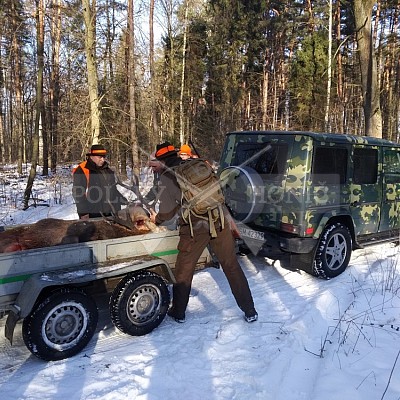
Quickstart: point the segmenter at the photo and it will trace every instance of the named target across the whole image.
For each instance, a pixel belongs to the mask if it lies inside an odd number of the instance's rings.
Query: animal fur
[[[161,231],[158,227],[150,221],[148,215],[142,207],[131,205],[119,212],[116,219],[119,223],[112,219],[92,220],[65,220],[49,218],[41,220],[34,224],[16,227],[0,232],[0,253],[5,253],[64,244],[78,243],[96,240],[109,239],[143,234]]]

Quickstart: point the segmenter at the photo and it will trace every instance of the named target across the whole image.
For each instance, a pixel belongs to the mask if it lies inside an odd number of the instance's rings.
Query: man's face
[[[163,165],[160,161],[156,160],[150,160],[149,162],[149,166],[150,166],[153,172],[154,173],[158,173],[162,172],[164,166]]]
[[[190,158],[190,155],[186,153],[180,153],[179,155],[181,159],[186,160]]]
[[[105,156],[90,156],[90,159],[99,167],[103,166],[103,165],[105,162]]]

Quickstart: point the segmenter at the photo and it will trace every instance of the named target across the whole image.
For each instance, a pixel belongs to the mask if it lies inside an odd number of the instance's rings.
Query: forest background
[[[400,45],[400,0],[140,0],[0,0],[0,164],[17,163],[20,175],[24,164],[31,166],[24,198],[27,205],[38,164],[45,175],[56,170],[57,165],[81,161],[91,144],[100,142],[110,149],[110,161],[123,178],[129,169],[136,173],[160,141],[170,140],[175,146],[192,141],[201,154],[211,160],[218,160],[227,132],[241,129],[304,130],[374,136],[398,141],[400,125]]]

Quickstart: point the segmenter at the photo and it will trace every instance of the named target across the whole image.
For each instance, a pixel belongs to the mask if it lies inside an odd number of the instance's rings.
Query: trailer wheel
[[[169,307],[170,295],[167,286],[162,278],[153,272],[147,271],[142,271],[139,273],[131,274],[122,279],[116,287],[113,292],[110,299],[110,310],[111,318],[115,326],[124,333],[134,336],[139,336],[147,334],[157,327],[163,320]]]
[[[64,287],[53,292],[47,297],[41,300],[24,320],[22,327],[23,340],[28,349],[37,357],[47,361],[59,360],[70,357],[80,352],[88,343],[92,337],[96,329],[98,318],[98,310],[95,302],[89,295],[77,288],[69,287]]]
[[[338,276],[347,268],[350,260],[352,248],[352,238],[348,228],[340,222],[336,222],[326,227],[322,234],[316,251],[313,269],[313,275],[321,278],[328,279]]]

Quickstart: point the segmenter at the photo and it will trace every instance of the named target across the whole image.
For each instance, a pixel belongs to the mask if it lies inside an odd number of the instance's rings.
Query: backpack
[[[188,159],[177,166],[173,168],[176,179],[182,193],[181,206],[182,204],[182,217],[185,222],[189,223],[192,237],[193,235],[193,229],[191,219],[191,215],[209,221],[210,233],[213,238],[217,236],[215,226],[215,222],[220,219],[222,228],[224,228],[224,216],[222,208],[225,202],[220,183],[218,178],[209,164],[209,163],[202,159],[199,158],[195,159]]]

